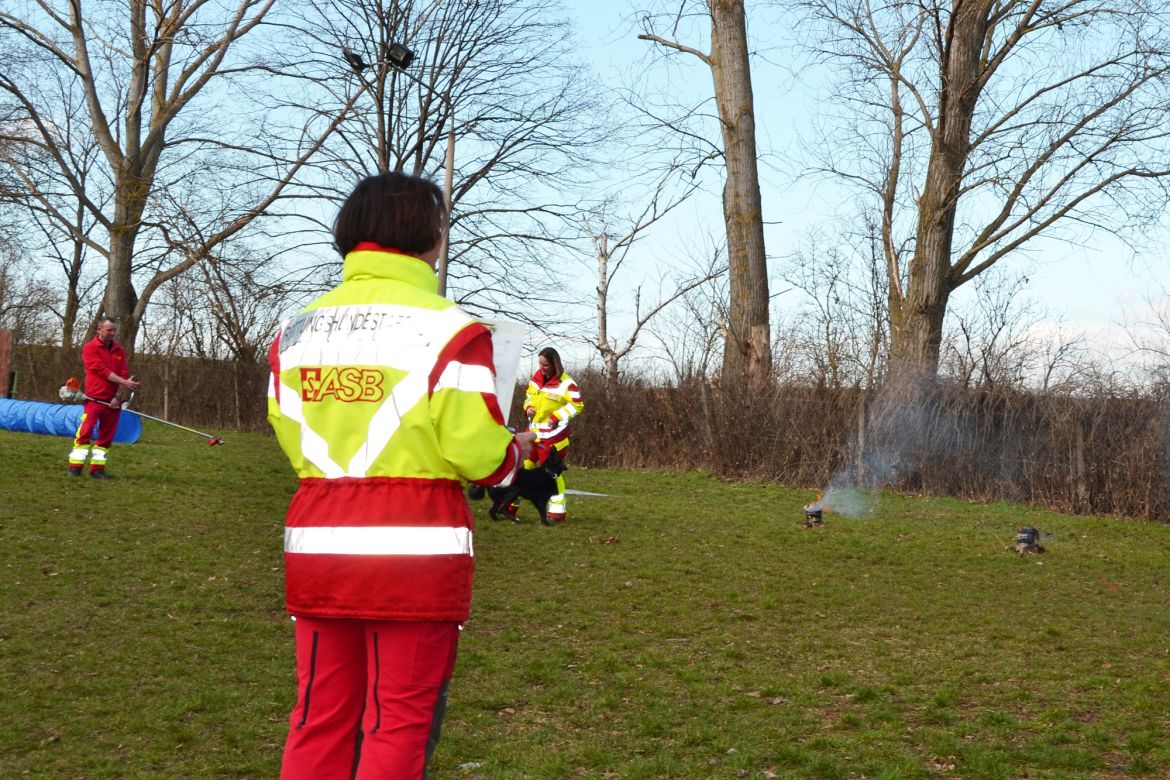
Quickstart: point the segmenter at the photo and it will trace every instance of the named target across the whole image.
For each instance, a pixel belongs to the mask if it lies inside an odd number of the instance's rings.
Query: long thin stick
[[[208,446],[214,446],[225,443],[223,439],[201,431],[185,426],[157,417],[136,410],[123,405],[123,410],[148,419],[177,428],[200,435],[209,439]],[[113,408],[109,402],[104,401],[85,395],[85,399]]]

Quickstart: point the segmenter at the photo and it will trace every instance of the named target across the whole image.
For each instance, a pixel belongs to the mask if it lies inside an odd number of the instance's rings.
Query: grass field
[[[827,514],[825,527],[805,529],[801,507],[814,493],[763,485],[731,485],[694,473],[638,473],[576,469],[567,473],[570,487],[611,495],[573,498],[567,525],[539,526],[529,506],[522,525],[492,522],[478,504],[476,605],[466,628],[432,780],[507,778],[1170,778],[1170,527],[1105,518],[1073,518],[1012,506],[880,495],[871,514],[855,520]],[[271,437],[227,433],[224,447],[147,422],[140,443],[113,448],[109,483],[65,477],[68,439],[0,431],[0,778],[275,778],[293,691],[291,625],[283,610],[280,542],[283,512],[295,481]],[[1045,530],[1046,555],[1021,558],[1004,550],[1020,524]]]

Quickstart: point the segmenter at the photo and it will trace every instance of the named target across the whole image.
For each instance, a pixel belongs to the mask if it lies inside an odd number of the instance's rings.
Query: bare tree
[[[624,218],[611,215],[618,207],[612,198],[601,204],[593,214],[585,217],[584,226],[593,247],[597,268],[596,307],[596,338],[586,337],[586,341],[598,351],[604,364],[606,377],[611,381],[618,381],[620,361],[633,351],[644,328],[667,307],[693,290],[721,275],[722,271],[715,267],[708,267],[686,278],[669,283],[670,292],[661,292],[666,279],[660,279],[660,293],[654,301],[642,302],[643,284],[633,287],[634,320],[623,343],[611,335],[610,319],[614,302],[611,292],[614,281],[625,266],[631,251],[653,226],[688,199],[695,189],[693,184],[684,185],[681,190],[672,191],[669,186],[675,172],[668,172],[657,181],[640,213]]]
[[[858,386],[874,387],[881,377],[888,348],[885,281],[879,249],[875,245],[863,214],[862,219],[842,220],[827,230],[815,229],[809,232],[798,249],[784,259],[782,277],[798,295],[792,325],[796,352],[805,373],[813,377],[818,385],[836,388]],[[845,240],[832,241],[829,231]],[[851,228],[852,223],[861,223],[861,229]]]
[[[357,179],[383,170],[401,170],[443,181],[450,152],[452,218],[449,234],[448,295],[475,312],[508,315],[530,322],[559,318],[561,309],[575,301],[564,289],[557,256],[574,236],[582,186],[590,177],[589,152],[605,130],[594,89],[580,63],[574,62],[571,32],[557,4],[536,0],[454,0],[447,2],[400,0],[310,0],[297,11],[300,45],[317,57],[333,57],[337,86],[355,96],[358,110],[348,117],[315,164],[319,173],[309,184],[316,195],[339,201]],[[389,52],[396,43],[408,47],[416,56],[405,72],[393,64]]]
[[[1166,87],[1170,85],[1170,46],[1166,37],[1167,7],[1138,0],[914,0],[876,4],[868,0],[806,0],[820,31],[821,53],[843,78],[836,103],[846,115],[839,134],[824,148],[828,169],[872,197],[882,215],[880,231],[889,284],[892,371],[905,378],[934,376],[937,370],[950,293],[1043,235],[1067,235],[1070,229],[1117,231],[1150,220],[1164,209],[1170,154],[1167,143]]]
[[[19,105],[10,103],[7,111],[0,111],[0,177],[5,182],[0,187],[0,204],[10,205],[14,231],[26,238],[26,243],[56,261],[64,277],[65,291],[63,299],[54,303],[53,310],[61,320],[60,339],[63,348],[72,347],[74,340],[74,329],[83,306],[95,308],[101,293],[96,287],[101,280],[85,260],[92,254],[81,237],[88,236],[93,224],[84,203],[76,197],[75,192],[89,190],[94,198],[102,197],[87,182],[100,155],[93,133],[85,119],[84,104],[63,105],[55,130],[61,140],[60,150],[69,156],[73,181],[63,180],[56,160],[37,143],[35,130]],[[81,97],[51,81],[52,95],[67,101]],[[14,53],[10,50],[0,53],[0,70],[13,68]]]
[[[1020,275],[1010,279],[993,269],[973,281],[974,299],[969,306],[956,309],[952,328],[945,332],[940,358],[940,372],[956,380],[964,387],[1023,389],[1027,383],[1033,370],[1038,368],[1039,349],[1032,331],[1044,318],[1035,302],[1022,297],[1029,279]]]
[[[35,197],[21,190],[18,200],[21,206],[20,228],[29,239],[28,243],[39,247],[40,253],[54,260],[64,281],[63,298],[53,303],[52,310],[59,321],[59,338],[62,349],[70,349],[77,341],[90,339],[96,326],[96,319],[83,320],[83,314],[98,309],[105,284],[104,277],[89,259],[95,254],[81,237],[89,235],[94,222],[83,203],[66,193],[58,200],[59,193],[43,186]],[[83,161],[79,162],[76,172],[78,181],[84,185],[89,172]],[[41,205],[45,199],[54,200],[54,207],[47,209]],[[63,225],[59,220],[66,217],[72,220]]]
[[[6,240],[0,240],[0,328],[11,329],[15,341],[19,343],[50,343],[55,330],[49,314],[56,302],[57,294],[48,283],[36,275],[33,261],[21,253],[20,248]]]
[[[1170,387],[1170,292],[1163,286],[1158,289],[1147,292],[1145,302],[1146,306],[1141,319],[1126,325],[1134,351],[1147,363],[1145,367],[1155,388],[1160,394],[1165,395]]]
[[[222,247],[224,253],[200,263],[200,281],[194,288],[204,297],[213,328],[213,337],[226,351],[229,358],[242,363],[256,363],[263,359],[272,336],[285,315],[288,302],[294,299],[291,281],[276,272],[282,265],[274,258],[256,250],[254,245],[245,244],[239,247],[229,244]]]
[[[755,118],[744,0],[677,0],[670,4],[672,11],[643,15],[641,39],[698,58],[711,72],[722,137],[721,152],[725,170],[723,205],[729,269],[729,331],[724,345],[723,378],[730,384],[746,381],[754,386],[771,378],[771,361],[768,280],[757,157]],[[709,23],[709,52],[680,40],[683,24],[698,17]]]
[[[692,256],[706,258],[703,264],[710,269],[720,269],[720,273],[707,284],[696,286],[684,293],[676,304],[664,310],[649,334],[656,346],[656,351],[673,373],[674,379],[679,385],[694,381],[706,384],[718,370],[724,340],[727,330],[727,281],[724,241],[710,238],[691,252]]]
[[[19,110],[4,124],[4,138],[27,151],[0,159],[21,180],[28,198],[62,231],[106,260],[106,285],[100,313],[122,320],[120,336],[132,350],[139,323],[154,291],[187,271],[266,210],[333,128],[348,107],[296,116],[299,134],[290,147],[272,131],[273,121],[253,115],[254,96],[271,85],[273,67],[239,55],[239,41],[258,36],[274,0],[238,0],[234,7],[200,0],[180,0],[167,4],[136,0],[113,2],[73,0],[62,8],[45,0],[25,0],[18,9],[0,11],[0,41],[9,66],[0,72],[0,90]],[[79,151],[75,124],[85,124],[100,151],[100,166]],[[70,196],[85,218],[62,204]]]
[[[203,259],[191,273],[162,285],[148,314],[141,322],[140,342],[152,352],[162,355],[235,362],[243,366],[255,365],[264,360],[274,332],[282,320],[318,294],[325,281],[320,279],[306,280],[288,270],[289,266],[281,257],[289,250],[280,248],[270,237],[253,230],[220,244],[216,253]]]
[[[151,354],[164,355],[168,357],[193,357],[201,359],[219,359],[226,357],[220,352],[208,326],[209,318],[204,294],[190,282],[193,276],[168,282],[160,287],[148,316],[140,322],[139,337],[139,348]],[[170,381],[169,369],[165,369],[164,384]],[[166,361],[164,365],[169,366],[174,361]]]

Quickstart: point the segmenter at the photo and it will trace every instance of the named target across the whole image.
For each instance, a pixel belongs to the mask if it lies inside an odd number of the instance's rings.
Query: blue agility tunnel
[[[0,398],[0,429],[22,432],[74,437],[80,424],[83,408],[81,404],[58,404]],[[123,413],[120,417],[114,439],[114,443],[131,444],[138,440],[142,429],[141,419],[133,413]]]

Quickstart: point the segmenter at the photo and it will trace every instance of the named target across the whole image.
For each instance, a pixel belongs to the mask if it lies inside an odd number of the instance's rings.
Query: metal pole
[[[120,411],[133,414],[141,418],[144,418],[179,429],[200,435],[209,439],[209,446],[221,445],[225,443],[222,438],[158,417],[138,411],[124,404],[120,407]],[[113,408],[110,402],[97,399],[87,395],[83,395],[86,400],[98,403],[108,407]]]
[[[444,189],[445,206],[447,211],[448,224],[443,236],[440,254],[436,271],[438,279],[438,293],[442,296],[446,295],[449,254],[449,244],[450,224],[452,212],[453,177],[455,134],[455,126],[453,108],[448,100],[448,105],[450,126],[447,138]]]
[[[435,269],[438,283],[437,293],[446,296],[449,258],[449,234],[452,209],[455,130],[455,119],[454,106],[448,94],[439,92],[405,69],[413,59],[413,53],[404,46],[396,44],[391,47],[391,59],[368,64],[357,54],[346,48],[342,48],[344,58],[356,74],[364,89],[380,104],[380,101],[362,75],[363,70],[374,65],[382,66],[389,64],[395,71],[399,72],[445,104],[448,111],[449,128],[447,137],[445,167],[444,198],[448,221],[448,228],[442,236],[438,261]],[[379,153],[381,166],[385,169],[388,164],[382,161],[385,150],[380,148]],[[394,55],[394,49],[398,50],[398,59]],[[379,111],[379,121],[382,122],[382,115]],[[379,133],[385,128],[379,127]],[[406,55],[403,60],[400,55]]]

